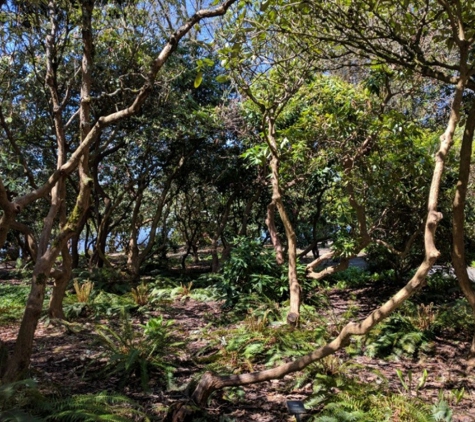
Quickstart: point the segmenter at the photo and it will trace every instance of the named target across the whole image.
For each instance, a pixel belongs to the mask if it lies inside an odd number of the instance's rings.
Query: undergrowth
[[[30,285],[26,283],[12,285],[8,284],[0,283],[0,295],[1,299],[0,308],[0,325],[13,322],[19,319],[23,313],[25,308],[25,304],[30,290]]]
[[[101,374],[119,378],[119,387],[123,388],[126,384],[139,380],[143,391],[149,391],[149,381],[151,372],[159,373],[166,382],[172,375],[174,368],[167,358],[175,352],[180,343],[173,341],[172,335],[173,321],[165,321],[162,317],[150,318],[145,325],[138,326],[133,323],[128,315],[124,312],[121,316],[119,323],[116,328],[103,324],[97,324],[94,330],[97,342],[103,347],[102,358],[106,358],[106,364]]]
[[[50,395],[46,396],[39,391],[35,381],[29,379],[0,386],[0,421],[5,422],[84,422],[101,421],[120,422],[139,421],[143,422],[150,421],[150,417],[145,412],[142,407],[132,400],[120,394],[105,392],[93,394],[75,395],[67,397]]]

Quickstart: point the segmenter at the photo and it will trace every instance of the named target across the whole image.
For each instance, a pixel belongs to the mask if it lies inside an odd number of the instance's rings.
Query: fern
[[[439,409],[431,408],[417,398],[410,398],[405,395],[395,394],[381,387],[377,388],[366,384],[360,383],[344,375],[328,376],[321,374],[317,374],[314,383],[314,396],[306,403],[307,407],[320,407],[324,405],[320,413],[312,420],[320,422],[325,421],[390,422],[394,420],[403,420],[407,422],[428,422],[433,421],[437,410],[440,410],[440,415],[446,415],[442,405]],[[445,418],[440,420],[446,422]]]
[[[96,339],[105,349],[103,356],[107,358],[107,363],[102,373],[119,376],[121,389],[128,382],[138,378],[144,391],[148,391],[149,372],[154,369],[162,373],[166,378],[170,377],[173,371],[173,366],[166,361],[165,356],[180,344],[170,341],[172,321],[165,322],[161,317],[150,319],[145,326],[139,326],[143,330],[138,330],[132,323],[128,315],[123,311],[121,318],[121,322],[117,330],[109,326],[98,324],[95,328]]]
[[[0,421],[36,422],[43,420],[35,416],[35,413],[32,409],[43,401],[43,397],[37,388],[36,382],[31,379],[27,379],[2,385],[0,385]]]
[[[371,357],[385,357],[390,355],[394,355],[398,356],[405,355],[412,357],[416,356],[420,351],[429,352],[432,348],[431,340],[433,336],[431,331],[427,330],[422,331],[414,325],[412,318],[407,316],[396,313],[386,320],[383,324],[368,335],[366,339],[366,354]]]
[[[86,422],[99,421],[126,422],[134,420],[145,421],[149,421],[148,417],[136,403],[124,396],[102,392],[97,394],[81,395],[58,399],[49,400],[47,409],[49,414],[45,421],[72,422]]]

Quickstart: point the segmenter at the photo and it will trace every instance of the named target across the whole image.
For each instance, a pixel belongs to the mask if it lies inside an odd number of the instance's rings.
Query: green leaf
[[[229,79],[228,75],[222,74],[220,75],[219,75],[214,79],[219,83],[225,83],[229,81]]]
[[[201,84],[203,79],[203,75],[202,72],[198,72],[198,73],[195,79],[194,84],[194,88],[198,88]]]
[[[269,6],[270,4],[270,0],[268,0],[263,2],[262,2],[260,7],[260,11],[263,12],[265,12]]]

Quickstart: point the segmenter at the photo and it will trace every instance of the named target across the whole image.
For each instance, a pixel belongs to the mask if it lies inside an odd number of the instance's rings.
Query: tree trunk
[[[71,278],[72,272],[72,258],[66,245],[62,251],[62,258],[63,260],[61,268],[57,276],[54,277],[54,283],[50,300],[48,313],[50,318],[65,319],[63,308],[63,301],[68,283]]]
[[[228,199],[225,205],[224,211],[219,223],[215,234],[212,240],[212,269],[211,267],[212,272],[216,273],[219,269],[218,243],[219,238],[221,237],[227,224],[229,217],[230,209],[236,195],[233,193]]]
[[[272,182],[272,201],[278,209],[279,215],[284,226],[287,240],[288,250],[288,275],[290,298],[290,310],[287,316],[287,323],[293,327],[298,324],[300,307],[301,287],[298,280],[297,269],[297,238],[292,223],[289,218],[282,199],[282,193],[280,185],[279,168],[279,159],[276,152],[277,144],[275,136],[275,122],[273,117],[268,117],[268,130],[267,135],[268,143],[272,152],[272,158],[270,164],[272,175],[271,184]]]
[[[273,199],[267,206],[267,214],[265,222],[267,226],[271,240],[273,246],[275,251],[276,257],[276,261],[278,265],[282,265],[285,261],[284,257],[283,248],[281,243],[280,238],[275,225],[275,213],[276,205]]]
[[[33,272],[31,288],[15,345],[14,352],[8,362],[7,369],[2,379],[3,384],[15,381],[25,376],[29,366],[32,352],[34,335],[43,307],[46,283],[48,279],[52,264],[51,259],[42,259],[38,260]]]
[[[143,198],[143,193],[146,186],[144,177],[141,177],[139,181],[136,195],[136,199],[132,215],[132,218],[130,228],[130,234],[127,255],[127,268],[129,272],[134,279],[138,279],[140,271],[140,263],[138,243],[138,238],[141,226],[140,221],[140,216],[139,214],[141,205]]]
[[[247,229],[249,220],[253,205],[259,198],[261,194],[262,188],[262,183],[258,183],[257,187],[253,195],[247,200],[242,217],[241,222],[241,226],[238,233],[238,236],[247,236]]]
[[[465,215],[464,211],[465,207],[467,190],[469,181],[473,139],[475,127],[475,101],[472,101],[472,105],[469,113],[467,119],[461,145],[459,165],[459,174],[453,204],[453,236],[452,259],[455,273],[460,287],[475,315],[475,291],[467,273],[467,264],[465,258],[465,237],[464,233]],[[470,356],[475,359],[475,334],[470,347]]]

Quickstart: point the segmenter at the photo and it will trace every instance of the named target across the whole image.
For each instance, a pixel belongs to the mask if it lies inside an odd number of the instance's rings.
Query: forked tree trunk
[[[205,406],[210,395],[215,391],[225,387],[246,385],[281,378],[290,373],[301,370],[314,362],[334,353],[349,344],[350,338],[355,335],[365,335],[377,324],[394,312],[406,300],[425,285],[428,273],[440,255],[435,243],[435,235],[438,224],[443,217],[437,210],[441,179],[444,169],[446,157],[453,143],[453,136],[457,124],[460,118],[460,109],[464,90],[467,79],[465,71],[462,75],[457,85],[451,109],[451,113],[447,128],[441,138],[441,144],[435,159],[435,166],[431,183],[428,201],[428,209],[424,233],[424,239],[425,257],[412,279],[407,284],[385,303],[374,311],[362,321],[357,323],[353,322],[348,323],[334,340],[312,352],[291,362],[267,370],[245,374],[222,376],[216,375],[209,372],[205,373],[198,384],[191,397],[194,403],[201,407]],[[184,421],[182,417],[192,412],[191,407],[180,406],[173,419],[176,422]]]

